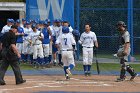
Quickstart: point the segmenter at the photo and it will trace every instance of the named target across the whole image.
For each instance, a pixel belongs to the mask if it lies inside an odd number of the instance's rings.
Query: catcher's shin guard
[[[122,65],[120,73],[120,77],[121,79],[125,79],[126,75],[125,77],[126,72],[126,68],[125,65]]]
[[[129,65],[127,65],[126,68],[127,72],[132,76],[136,76],[134,75],[136,74],[133,68]]]

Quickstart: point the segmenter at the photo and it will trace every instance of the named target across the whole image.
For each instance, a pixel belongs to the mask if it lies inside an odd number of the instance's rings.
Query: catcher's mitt
[[[127,55],[128,54],[126,54],[122,51],[118,51],[117,53],[117,57],[123,57]]]

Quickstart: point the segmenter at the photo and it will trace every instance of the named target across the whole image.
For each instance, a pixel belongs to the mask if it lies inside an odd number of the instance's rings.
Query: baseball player
[[[15,23],[14,19],[11,19],[11,25],[14,25]]]
[[[52,43],[53,43],[52,39],[52,34],[53,30],[51,25],[50,27],[51,20],[50,22],[50,19],[48,19],[44,20],[48,22],[47,26],[48,24],[48,30],[50,30],[51,34],[51,35],[49,35],[50,42],[49,45],[49,55],[48,60],[50,64],[52,60]]]
[[[139,74],[135,73],[135,72],[133,68],[127,63],[129,54],[130,54],[130,35],[128,31],[127,32],[127,27],[123,21],[118,21],[117,25],[115,26],[117,26],[117,30],[119,31],[121,36],[120,37],[120,44],[119,49],[117,53],[117,55],[120,59],[121,68],[120,75],[121,76],[117,79],[117,83],[118,82],[125,80],[126,77],[125,72],[126,74],[126,70],[131,76],[130,80],[132,80]]]
[[[62,36],[59,36],[56,41],[57,47],[60,47],[59,44],[61,44],[62,48],[61,47],[62,52],[62,60],[64,64],[64,70],[66,78],[67,81],[68,79],[69,81],[71,74],[72,76],[71,71],[74,67],[75,66],[73,54],[73,51],[75,48],[76,43],[72,35],[72,34],[69,33],[69,28],[67,27],[63,27],[62,30],[63,33]]]
[[[83,52],[83,67],[85,75],[86,76],[90,76],[91,72],[90,71],[93,59],[93,51],[94,43],[97,48],[98,46],[98,44],[96,34],[90,30],[91,28],[90,24],[86,23],[88,24],[85,24],[85,32],[82,33],[80,37],[79,43],[82,44],[83,50],[82,48]]]
[[[32,33],[32,29],[29,21],[26,21],[25,27],[24,30],[24,34],[25,34],[23,38],[23,50],[24,58],[24,62],[27,62],[28,60],[28,56],[30,56],[30,61],[32,62],[33,61],[32,57],[33,58],[32,52],[33,54],[33,52],[31,44],[30,33]]]
[[[22,23],[21,21],[20,27],[24,28],[26,23],[26,19],[24,18],[22,18]]]
[[[16,46],[18,50],[21,55],[21,59],[20,62],[22,60],[24,55],[22,54],[23,52],[23,41],[24,31],[22,27],[20,27],[20,20],[18,20],[20,19],[16,20],[16,24],[18,28],[17,31],[18,29],[18,33],[16,34],[17,36]]]
[[[58,50],[58,55],[59,63],[57,64],[62,65],[64,64],[61,62],[61,48],[60,50],[61,46],[60,45],[59,49],[56,48],[55,43],[55,42],[59,35],[62,35],[62,27],[60,23],[60,21],[61,20],[57,19],[55,20],[54,21],[54,25],[52,26],[53,32],[52,31],[53,39],[53,43],[52,48],[53,52],[54,66],[56,65],[56,53]]]
[[[68,21],[64,20],[66,21],[63,21],[63,26],[65,26],[69,27],[69,32],[72,33],[73,29],[70,25]]]
[[[52,33],[51,32],[48,28],[48,22],[46,20],[44,23],[44,29],[43,27],[42,32],[44,36],[44,38],[42,42],[43,44],[43,48],[44,52],[43,50],[44,54],[44,60],[45,64],[49,64],[50,60],[49,62],[49,49],[50,51],[49,47],[50,41],[49,35],[50,37]]]
[[[2,29],[1,33],[3,33],[4,35],[4,33],[9,31],[11,27],[12,23],[11,19],[7,19],[7,25],[5,25]]]
[[[32,27],[33,30],[31,34],[30,35],[32,43],[33,49],[33,58],[34,62],[40,65],[43,65],[44,63],[44,57],[43,52],[42,41],[44,37],[45,36],[41,33],[43,32],[38,31],[36,28],[36,24],[33,24]]]

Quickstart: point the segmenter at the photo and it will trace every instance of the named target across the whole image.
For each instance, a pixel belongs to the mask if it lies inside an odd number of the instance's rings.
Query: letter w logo
[[[38,7],[39,11],[40,19],[43,20],[44,20],[49,17],[50,9],[51,8],[52,8],[53,18],[56,19],[61,19],[62,17],[64,6],[65,0],[62,0],[61,6],[60,7],[59,0],[46,0],[48,1],[48,5],[47,6],[45,0],[37,0]]]

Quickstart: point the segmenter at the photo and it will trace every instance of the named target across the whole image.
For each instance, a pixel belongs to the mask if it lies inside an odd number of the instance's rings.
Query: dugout
[[[26,10],[26,6],[25,3],[21,2],[0,2],[0,30],[1,32],[2,28],[6,23],[7,18],[13,18],[14,20],[19,19],[21,19],[25,17]]]

